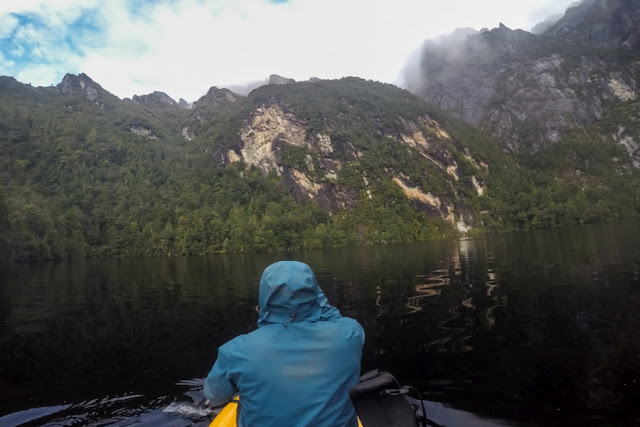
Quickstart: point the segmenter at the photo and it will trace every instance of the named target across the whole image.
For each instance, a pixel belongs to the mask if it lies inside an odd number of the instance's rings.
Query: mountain
[[[565,13],[558,13],[560,14],[555,14],[548,17],[531,28],[531,33],[539,35],[545,32],[563,17]]]
[[[242,98],[226,89],[212,88],[187,111],[158,93],[123,101],[108,93],[86,75],[67,75],[56,88],[35,88],[6,77],[0,78],[0,139],[1,153],[0,223],[4,230],[0,253],[3,259],[57,258],[95,256],[199,254],[399,242],[455,235],[481,223],[477,203],[492,178],[487,162],[492,153],[491,144],[471,141],[465,145],[438,122],[439,113],[411,94],[392,86],[355,79],[267,85]],[[479,145],[477,151],[465,146]]]
[[[279,85],[283,84],[294,83],[296,80],[289,78],[285,77],[275,74],[271,74],[268,78],[256,81],[241,85],[233,85],[226,88],[230,90],[234,93],[246,96],[252,91],[262,86],[272,84]]]
[[[552,26],[544,32],[544,35],[564,38],[570,40],[582,42],[601,47],[627,48],[633,50],[640,50],[640,6],[636,0],[586,0],[575,4],[567,10],[565,15]]]
[[[43,259],[96,256],[190,255],[397,243],[498,231],[549,227],[632,217],[640,212],[638,68],[637,52],[628,47],[595,46],[567,36],[537,35],[501,27],[485,31],[461,30],[451,37],[425,44],[422,62],[411,73],[411,93],[391,85],[350,77],[337,80],[284,81],[259,87],[245,96],[214,86],[188,110],[161,92],[120,100],[85,75],[67,75],[57,87],[41,88],[22,84],[9,77],[0,77],[0,260]],[[561,19],[547,31],[560,29]]]
[[[178,102],[178,105],[183,108],[188,109],[192,108],[192,103],[187,102],[187,101],[182,98],[180,98]]]
[[[279,85],[287,84],[291,83],[295,83],[295,80],[290,78],[285,77],[275,74],[273,74],[269,76],[269,80],[268,84]]]
[[[512,30],[502,25],[489,31],[476,32],[465,30],[439,40],[424,42],[418,59],[407,66],[404,79],[409,90],[426,101],[490,135],[521,168],[535,172],[538,189],[558,182],[585,191],[595,188],[603,189],[598,204],[605,205],[604,199],[618,190],[627,194],[629,206],[639,206],[638,178],[640,171],[640,127],[638,123],[640,107],[640,53],[637,49],[636,37],[639,27],[640,2],[612,0],[587,0],[573,4],[562,17],[550,19],[538,35],[519,30]],[[536,214],[531,224],[536,223],[545,216]],[[564,203],[560,197],[553,204]]]
[[[269,85],[252,92],[245,104],[246,112],[238,133],[234,138],[222,139],[213,158],[222,166],[238,163],[255,168],[265,175],[272,174],[282,177],[297,201],[312,200],[328,211],[355,206],[364,200],[372,200],[376,182],[391,180],[418,210],[434,218],[441,218],[463,231],[475,220],[461,194],[471,198],[483,193],[488,167],[484,161],[473,158],[468,149],[442,129],[427,106],[411,95],[392,86],[352,78],[329,82],[300,83],[285,87]],[[219,129],[204,122],[203,126]],[[193,108],[200,108],[201,100]]]
[[[636,114],[632,105],[639,98],[638,73],[640,62],[636,39],[640,26],[640,2],[620,0],[588,0],[569,8],[564,16],[540,36],[519,30],[513,31],[503,26],[484,33],[445,43],[425,42],[419,65],[407,71],[410,90],[457,117],[486,130],[496,137],[505,149],[514,153],[524,150],[536,151],[571,136],[573,132],[582,130],[603,121],[616,121],[621,134],[609,127],[595,131],[605,138],[625,144],[635,163],[640,161],[633,131]],[[623,108],[631,111],[630,116],[623,112]]]
[[[171,106],[180,106],[177,102],[164,92],[156,91],[147,95],[133,95],[132,101],[137,104],[144,105],[160,105],[165,104]]]
[[[63,99],[70,99],[85,98],[90,101],[103,110],[112,108],[119,100],[116,96],[103,89],[102,87],[85,74],[76,75],[67,74],[63,79],[56,87],[59,92],[63,95]],[[66,108],[73,109],[73,105],[68,103]]]
[[[603,118],[610,111],[607,107],[634,101],[638,98],[638,54],[634,51],[597,47],[549,36],[538,36],[519,30],[512,30],[502,26],[484,33],[468,37],[461,42],[446,44],[425,43],[419,72],[413,72],[419,76],[409,88],[427,101],[472,124],[483,128],[498,138],[507,151],[516,152],[525,149],[536,151],[567,136],[571,131],[584,128]]]
[[[111,95],[86,76],[67,75],[57,88],[35,88],[6,77],[0,78],[0,177],[0,223],[5,230],[0,251],[3,259],[55,258],[96,256],[196,254],[406,242],[512,226],[500,223],[500,215],[513,216],[509,202],[512,184],[523,181],[516,165],[488,139],[398,87],[354,78],[263,86],[245,98],[225,89],[212,88],[188,110],[167,102],[136,102]]]

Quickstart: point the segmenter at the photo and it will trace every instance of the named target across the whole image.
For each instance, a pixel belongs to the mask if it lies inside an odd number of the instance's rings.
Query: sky
[[[194,101],[206,93],[211,86],[226,87],[263,80],[273,73],[303,81],[313,77],[332,79],[351,76],[398,84],[406,61],[426,40],[451,33],[457,28],[470,27],[477,30],[497,27],[500,22],[510,28],[528,30],[548,16],[562,12],[576,0],[216,0],[0,0],[0,75],[7,75],[34,86],[48,86],[58,84],[66,73],[85,73],[105,89],[121,98],[161,91],[176,99]]]

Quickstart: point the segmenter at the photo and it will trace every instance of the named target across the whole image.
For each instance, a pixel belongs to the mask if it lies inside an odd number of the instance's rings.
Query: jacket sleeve
[[[334,320],[338,319],[342,317],[338,309],[331,305],[325,295],[321,288],[318,285],[318,301],[322,309],[321,314],[321,320],[323,321]]]
[[[219,406],[231,400],[238,391],[231,377],[229,370],[229,359],[227,353],[227,345],[224,345],[219,348],[218,357],[207,377],[205,381],[203,391],[205,396],[209,401],[209,406]]]

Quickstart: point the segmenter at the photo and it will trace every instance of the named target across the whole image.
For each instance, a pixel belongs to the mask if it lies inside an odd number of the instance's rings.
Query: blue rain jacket
[[[357,427],[357,417],[348,395],[348,390],[358,382],[364,331],[357,321],[340,315],[339,311],[329,304],[309,266],[301,262],[284,261],[273,264],[265,269],[260,282],[259,296],[260,310],[257,330],[234,338],[219,348],[218,357],[204,384],[204,393],[212,405],[221,405],[239,393],[241,405],[238,425],[242,427],[263,427],[276,426]]]

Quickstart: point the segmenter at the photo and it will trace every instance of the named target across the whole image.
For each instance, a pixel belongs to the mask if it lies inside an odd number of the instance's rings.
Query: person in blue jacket
[[[353,319],[341,316],[340,312],[330,304],[318,285],[314,274],[309,266],[301,262],[283,261],[271,265],[264,270],[260,283],[258,329],[248,334],[241,335],[220,346],[217,359],[204,384],[204,393],[211,406],[223,404],[239,393],[240,409],[238,425],[242,427],[264,427],[275,426],[354,427],[358,425],[356,414],[348,394],[349,389],[358,383],[364,335],[361,325]]]

